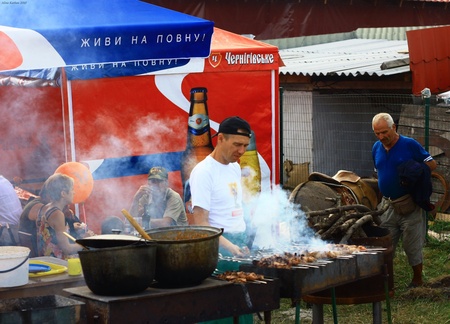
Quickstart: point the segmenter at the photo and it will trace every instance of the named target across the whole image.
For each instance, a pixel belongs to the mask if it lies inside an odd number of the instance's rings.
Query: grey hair
[[[48,178],[45,182],[43,186],[45,189],[45,193],[44,198],[52,201],[56,201],[60,199],[62,191],[69,192],[74,186],[74,182],[73,178],[67,175],[59,173],[55,173]]]
[[[372,120],[372,130],[374,125],[374,124],[378,123],[378,121],[382,119],[386,121],[387,122],[387,126],[391,129],[394,124],[394,121],[391,115],[387,113],[380,113],[376,115],[375,115]]]

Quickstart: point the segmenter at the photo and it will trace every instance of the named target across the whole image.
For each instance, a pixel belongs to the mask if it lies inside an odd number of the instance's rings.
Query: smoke
[[[98,131],[99,138],[84,146],[89,148],[89,152],[83,152],[83,158],[89,157],[89,160],[85,159],[81,162],[87,163],[96,180],[94,186],[93,196],[88,199],[88,218],[92,215],[97,216],[90,219],[90,226],[98,228],[101,221],[107,216],[116,216],[122,218],[120,212],[124,208],[129,208],[134,194],[144,182],[140,183],[143,174],[147,174],[150,168],[154,166],[163,166],[169,171],[175,170],[180,162],[179,152],[167,152],[167,141],[174,142],[177,138],[184,142],[179,147],[185,147],[185,141],[179,133],[180,125],[187,124],[187,118],[182,116],[163,117],[157,113],[148,113],[147,115],[140,117],[132,124],[127,126],[128,136],[124,136],[122,129],[117,130],[116,126],[120,124],[120,117],[110,116],[108,130]],[[89,137],[83,140],[90,141]]]
[[[292,251],[296,246],[303,245],[314,246],[319,248],[325,246],[326,242],[315,236],[314,231],[308,226],[306,216],[299,206],[289,201],[289,192],[285,191],[278,184],[271,189],[261,192],[259,196],[254,198],[249,208],[252,216],[251,221],[251,226],[255,229],[256,233],[252,248],[254,250],[277,250],[285,252]]]
[[[10,180],[14,177],[19,177],[23,179],[39,179],[47,176],[53,173],[57,166],[62,154],[50,151],[55,142],[62,141],[62,123],[54,124],[55,119],[60,119],[58,110],[42,110],[39,104],[48,93],[54,91],[58,91],[58,89],[48,88],[29,88],[12,86],[10,87],[0,87],[0,108],[2,112],[2,121],[3,127],[0,131],[0,149],[2,156],[0,165],[2,174]]]
[[[176,118],[172,117],[170,118],[162,119],[160,115],[152,114],[140,119],[136,124],[134,131],[135,137],[145,149],[147,145],[151,144],[151,148],[159,151],[163,149],[159,147],[163,143],[163,139],[166,138],[172,139],[175,136],[180,137],[179,133],[174,132],[173,130],[178,130],[180,125],[187,125],[187,118],[179,116]]]
[[[162,118],[160,114],[151,113],[138,119],[133,125],[129,125],[127,131],[131,136],[124,137],[120,129],[114,132],[111,129],[99,134],[101,136],[91,145],[89,152],[85,154],[92,159],[103,158],[107,156],[111,157],[113,152],[118,156],[124,156],[135,155],[137,148],[144,153],[160,152],[167,147],[166,141],[181,136],[175,130],[179,130],[179,126],[187,123],[186,118],[180,117]],[[118,127],[119,121],[110,120],[112,129]],[[105,118],[102,116],[102,123],[105,123]],[[89,142],[91,139],[86,138]]]

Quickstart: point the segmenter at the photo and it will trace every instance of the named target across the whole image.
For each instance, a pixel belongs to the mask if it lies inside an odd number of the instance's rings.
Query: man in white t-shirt
[[[211,226],[225,229],[219,240],[219,252],[225,256],[243,256],[248,254],[246,231],[242,201],[241,170],[238,160],[245,152],[251,137],[251,129],[248,123],[239,117],[235,116],[226,119],[221,123],[217,135],[217,143],[213,152],[195,166],[190,176],[190,188],[192,196],[193,216],[194,225]]]

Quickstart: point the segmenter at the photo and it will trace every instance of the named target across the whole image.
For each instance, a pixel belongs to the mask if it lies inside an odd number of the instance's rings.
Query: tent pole
[[[430,101],[431,93],[430,89],[426,88],[424,88],[421,92],[423,98],[425,102],[425,124],[424,128],[425,134],[425,143],[424,147],[427,152],[429,149],[429,119]]]
[[[73,107],[72,98],[72,94],[71,81],[67,79],[67,76],[63,67],[62,69],[61,79],[62,99],[62,109],[63,123],[65,156],[65,162],[72,161],[72,162],[76,161],[74,134]],[[74,205],[75,208],[74,213],[80,217],[81,220],[80,207],[78,203]],[[66,107],[67,105],[68,128],[70,132],[67,132],[66,112]],[[83,214],[84,222],[87,223],[86,217],[83,204]],[[68,144],[67,136],[69,136],[69,143],[70,156],[68,153],[67,142]],[[65,92],[66,96],[64,96],[64,88]]]
[[[272,179],[272,185],[276,184],[276,177],[277,179],[276,171],[277,161],[276,163],[277,152],[278,152],[277,148],[280,144],[277,141],[277,135],[275,131],[277,129],[276,124],[277,120],[276,116],[277,112],[276,93],[277,89],[275,88],[277,84],[276,79],[278,76],[278,71],[274,70],[271,70],[271,102],[272,110],[271,108],[272,119],[271,123],[272,131],[272,138],[271,142],[272,148],[272,173],[271,171]]]
[[[425,122],[424,131],[425,131],[424,138],[425,136],[424,143],[424,147],[427,152],[429,151],[429,118],[430,102],[431,92],[429,88],[424,88],[421,92],[423,98],[425,103]],[[424,211],[425,217],[425,227],[426,233],[425,237],[427,242],[428,242],[428,212]]]
[[[283,136],[283,100],[284,88],[280,87],[279,89],[280,105],[280,111],[279,115],[280,125],[280,139],[279,143],[280,147],[280,157],[279,155],[280,161],[279,160],[280,166],[280,171],[279,169],[280,175],[280,183],[282,186],[284,182],[283,175],[283,162],[284,152],[283,147],[284,149]]]
[[[72,161],[76,161],[75,143],[74,136],[74,122],[73,111],[72,92],[71,81],[67,79],[67,91],[68,101],[69,127],[70,145],[71,155],[71,159]]]
[[[61,94],[62,108],[61,106],[62,112],[62,123],[63,127],[64,149],[64,162],[67,162],[69,158],[68,154],[67,139],[67,126],[66,117],[67,95],[67,76],[65,72],[65,68],[61,68],[60,85]]]

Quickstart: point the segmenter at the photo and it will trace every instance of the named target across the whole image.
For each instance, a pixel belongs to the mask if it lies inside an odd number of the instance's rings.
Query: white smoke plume
[[[250,207],[252,216],[251,224],[256,231],[255,238],[253,243],[252,250],[277,250],[285,252],[294,251],[296,246],[303,245],[313,246],[319,248],[325,246],[326,242],[315,236],[314,232],[307,224],[306,216],[299,206],[289,201],[289,192],[285,191],[278,184],[270,190],[263,191],[259,196],[254,199]]]

